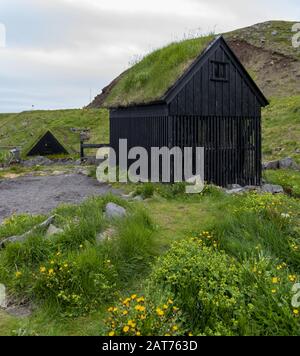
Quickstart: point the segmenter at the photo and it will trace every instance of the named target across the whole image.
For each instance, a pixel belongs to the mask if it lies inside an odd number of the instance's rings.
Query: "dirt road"
[[[79,203],[87,198],[95,195],[100,196],[110,192],[118,193],[105,184],[99,184],[96,180],[80,174],[60,174],[62,175],[44,176],[28,176],[11,179],[0,180],[0,224],[7,217],[15,213],[46,214],[62,203],[70,203],[74,204]]]

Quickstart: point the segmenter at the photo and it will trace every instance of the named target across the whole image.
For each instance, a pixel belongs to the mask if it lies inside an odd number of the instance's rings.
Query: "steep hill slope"
[[[292,45],[292,37],[294,34],[292,31],[293,22],[274,21],[259,24],[224,34],[224,36],[239,58],[246,68],[256,81],[267,97],[277,96],[287,96],[300,94],[300,48],[295,49]],[[147,56],[140,62],[113,80],[88,106],[88,108],[97,108],[114,103],[116,98],[127,97],[132,87],[140,86],[141,92],[144,87],[150,92],[156,90],[158,94],[162,91],[159,85],[161,84],[159,80],[155,81],[158,87],[154,88],[147,88],[148,77],[154,74],[159,76],[159,73],[164,72],[164,66],[152,69],[153,59],[162,58],[162,63],[167,62],[167,67],[171,63],[180,65],[185,62],[189,63],[188,58],[193,59],[195,55],[200,54],[203,48],[211,39],[211,37],[198,38],[200,39],[187,40],[177,43],[172,44],[156,51]],[[146,98],[149,93],[142,93]]]

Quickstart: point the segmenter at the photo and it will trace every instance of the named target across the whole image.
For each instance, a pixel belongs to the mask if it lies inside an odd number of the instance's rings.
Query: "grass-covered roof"
[[[213,36],[207,36],[194,39],[185,40],[177,43],[173,43],[148,55],[142,60],[131,68],[122,74],[118,81],[110,88],[103,102],[103,106],[108,107],[115,107],[128,106],[138,104],[144,104],[154,102],[160,100],[167,92],[185,72],[196,59],[208,46],[214,38]]]

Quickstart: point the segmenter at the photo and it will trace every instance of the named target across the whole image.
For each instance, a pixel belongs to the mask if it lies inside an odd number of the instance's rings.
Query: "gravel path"
[[[28,176],[11,179],[0,180],[0,224],[6,218],[14,213],[47,214],[61,203],[70,203],[74,204],[79,203],[91,196],[99,196],[104,195],[109,192],[120,194],[105,184],[101,184],[95,180],[84,175],[78,174],[61,174],[63,175],[43,176]]]

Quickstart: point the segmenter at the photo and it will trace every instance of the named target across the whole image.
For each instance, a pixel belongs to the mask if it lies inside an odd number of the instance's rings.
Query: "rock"
[[[296,155],[297,154],[300,154],[300,148],[299,148],[295,150]]]
[[[105,208],[105,215],[108,219],[121,218],[126,216],[126,210],[122,207],[114,203],[108,203]]]
[[[276,161],[272,161],[264,163],[263,164],[263,169],[266,170],[272,170],[279,169],[279,162],[278,160]]]
[[[276,30],[272,32],[272,36],[276,36],[278,34],[278,30],[277,32]]]
[[[248,191],[244,188],[237,188],[235,189],[226,189],[225,192],[228,196],[229,195],[242,194],[247,192]]]
[[[229,184],[227,187],[228,190],[237,189],[243,188],[242,187],[242,186],[238,184]]]
[[[297,165],[293,159],[289,157],[285,158],[279,161],[279,168],[282,169],[293,168],[297,168]]]
[[[244,188],[248,191],[255,191],[259,190],[260,187],[256,186],[249,186],[251,185],[247,186]]]
[[[7,306],[7,302],[6,289],[5,285],[1,284],[0,285],[0,308],[1,308],[5,309]]]
[[[62,233],[63,233],[63,229],[59,228],[58,228],[52,224],[51,223],[46,233],[46,237],[50,237],[54,235],[56,235]]]
[[[144,200],[142,196],[140,195],[136,196],[132,199],[135,201],[139,201],[140,202]]]
[[[115,236],[116,230],[112,227],[110,228],[109,228],[103,232],[97,235],[96,239],[96,243],[99,244],[106,240],[111,240],[114,234]]]
[[[5,248],[7,244],[12,243],[19,242],[23,242],[33,233],[37,230],[40,229],[48,229],[48,227],[52,224],[55,219],[56,215],[54,215],[52,216],[40,224],[35,226],[31,230],[27,232],[22,235],[12,236],[4,239],[0,241],[0,249],[1,249]]]
[[[276,185],[266,184],[261,187],[261,192],[275,194],[279,194],[284,193],[284,190],[282,186]]]
[[[31,159],[23,161],[22,163],[24,167],[42,166],[48,166],[53,164],[54,162],[49,159],[47,157],[39,156],[38,156]]]

